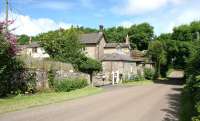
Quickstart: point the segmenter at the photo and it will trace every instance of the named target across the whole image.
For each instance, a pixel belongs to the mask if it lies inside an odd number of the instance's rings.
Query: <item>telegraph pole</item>
[[[8,0],[6,0],[6,19],[5,17],[6,25],[6,34],[8,31],[8,8],[9,10],[8,5]]]
[[[197,40],[200,40],[200,34],[197,30],[196,35],[197,33]]]

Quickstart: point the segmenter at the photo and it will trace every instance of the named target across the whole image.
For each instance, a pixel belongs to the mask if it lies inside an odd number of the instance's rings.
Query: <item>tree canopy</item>
[[[121,26],[117,27],[113,27],[105,29],[105,34],[108,41],[111,42],[121,43],[125,42],[125,38],[128,33],[128,29]]]
[[[161,75],[161,71],[160,73],[161,68],[161,64],[165,64],[166,62],[166,51],[164,50],[164,46],[162,42],[160,41],[154,41],[150,43],[148,50],[148,54],[150,55],[152,59],[156,64],[156,70],[155,75],[156,77],[160,77]]]
[[[98,61],[90,58],[86,58],[82,60],[79,65],[79,70],[83,72],[88,73],[90,76],[91,85],[93,83],[92,80],[92,76],[94,72],[98,72],[102,70],[102,66],[101,62]]]
[[[78,37],[78,33],[73,29],[75,28],[72,28],[68,30],[63,30],[51,31],[47,33],[44,33],[38,36],[37,38],[40,40],[41,44],[49,55],[50,55],[50,57],[56,60],[58,60],[64,62],[75,64],[78,62],[83,55],[82,51],[83,45],[81,45],[79,40]]]
[[[133,25],[129,28],[129,32],[128,32],[130,39],[132,49],[133,48],[137,48],[139,50],[146,50],[148,49],[148,45],[150,41],[152,41],[154,37],[154,33],[153,28],[150,24],[146,23],[141,23],[143,24]]]

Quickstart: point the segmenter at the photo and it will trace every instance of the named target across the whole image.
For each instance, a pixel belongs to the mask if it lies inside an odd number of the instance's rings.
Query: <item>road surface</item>
[[[103,93],[78,99],[64,102],[55,104],[32,108],[0,115],[0,121],[178,121],[177,116],[178,118],[179,99],[181,91],[182,86],[175,83],[170,84],[168,82],[164,84],[160,83],[149,85],[118,88],[106,89],[107,91],[103,92]]]

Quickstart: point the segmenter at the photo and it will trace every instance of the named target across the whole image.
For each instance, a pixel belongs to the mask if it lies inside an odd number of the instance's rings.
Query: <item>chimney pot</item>
[[[102,32],[103,32],[104,26],[103,25],[99,25],[99,31]]]
[[[33,43],[32,42],[32,37],[29,37],[29,44]]]

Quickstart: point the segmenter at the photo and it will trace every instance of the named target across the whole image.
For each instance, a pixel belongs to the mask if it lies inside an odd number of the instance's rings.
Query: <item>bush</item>
[[[126,83],[136,81],[144,81],[145,79],[143,75],[139,74],[137,75],[131,75],[130,78],[123,80],[123,83]]]
[[[146,68],[144,70],[144,75],[145,79],[152,80],[153,80],[153,79],[155,75],[155,70],[154,69]]]
[[[200,121],[200,92],[199,94],[200,90],[200,76],[198,76],[190,75],[187,79],[186,83],[186,87],[184,89],[183,94],[188,95],[181,103],[182,104],[181,108],[181,112],[184,112],[181,115],[181,121],[185,121],[190,120],[195,121]],[[184,98],[184,95],[181,97]],[[187,117],[187,120],[186,119]]]
[[[87,80],[85,79],[80,79],[76,78],[74,79],[68,79],[56,81],[54,84],[55,86],[55,91],[62,92],[68,92],[74,90],[83,88],[87,86],[88,84]]]

